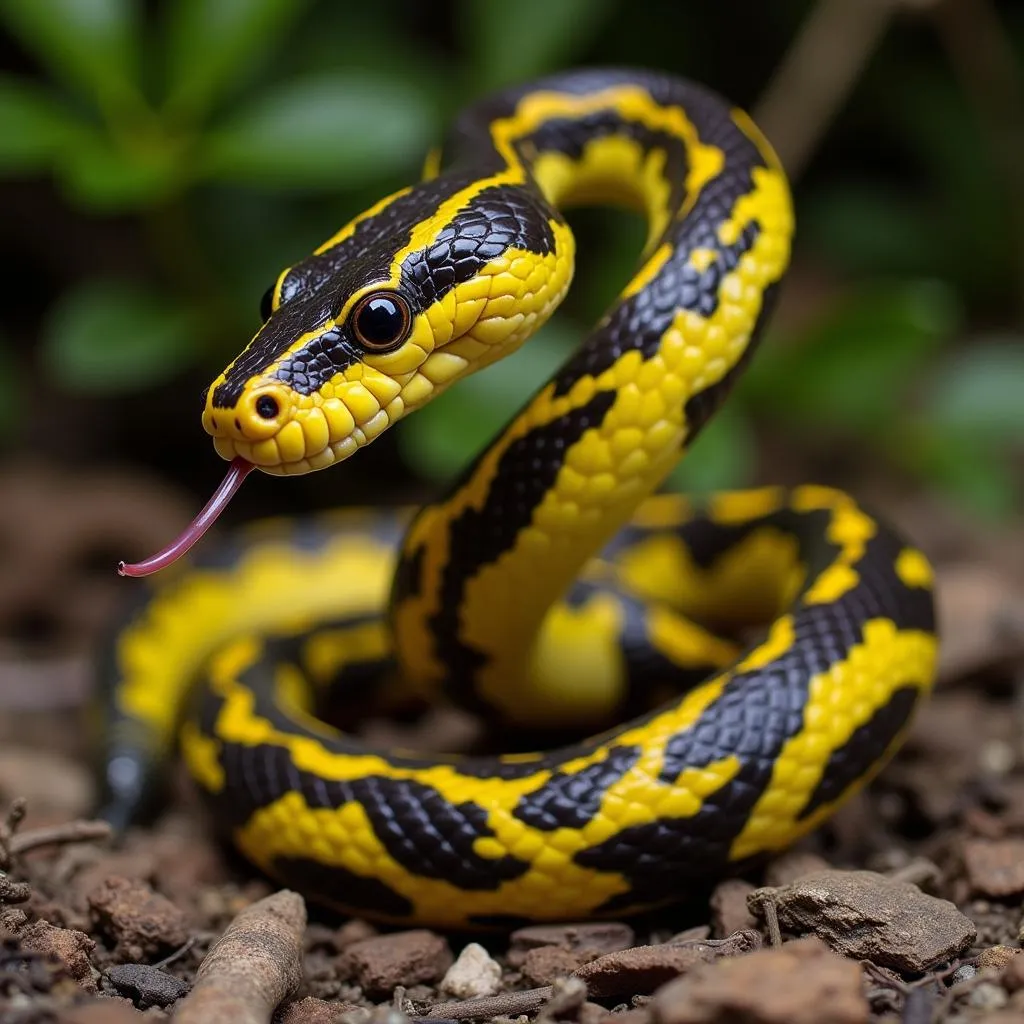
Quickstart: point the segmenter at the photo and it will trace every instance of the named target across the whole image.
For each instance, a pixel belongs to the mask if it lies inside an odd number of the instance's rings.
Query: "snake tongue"
[[[119,562],[117,571],[121,576],[138,577],[149,575],[169,566],[189,551],[203,536],[212,525],[237,491],[245,478],[254,468],[254,464],[240,457],[235,457],[225,477],[201,511],[179,537],[170,544],[152,556],[138,563]]]

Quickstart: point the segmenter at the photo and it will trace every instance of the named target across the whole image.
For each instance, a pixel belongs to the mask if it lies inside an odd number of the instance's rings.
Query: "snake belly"
[[[788,261],[793,218],[785,173],[749,117],[699,85],[651,71],[573,70],[489,97],[460,114],[421,183],[383,199],[277,278],[267,297],[264,326],[208,391],[202,420],[220,454],[281,476],[309,472],[341,461],[464,376],[513,352],[557,308],[573,277],[574,239],[561,211],[576,203],[614,203],[643,211],[650,230],[638,270],[597,326],[438,501],[415,511],[369,509],[247,528],[165,583],[142,592],[112,639],[101,667],[108,707],[103,780],[108,818],[125,825],[152,796],[154,779],[175,743],[239,849],[268,874],[320,901],[375,919],[465,927],[619,914],[679,899],[692,885],[781,849],[817,826],[893,754],[934,678],[936,655],[931,571],[927,558],[843,493],[829,487],[764,488],[691,500],[654,493],[722,401],[753,352]],[[497,756],[431,756],[371,746],[315,717],[326,701],[373,691],[387,677],[428,699],[451,699],[507,726],[605,726],[642,707],[631,719],[564,749]],[[762,640],[745,648],[728,638],[750,622],[769,623]]]

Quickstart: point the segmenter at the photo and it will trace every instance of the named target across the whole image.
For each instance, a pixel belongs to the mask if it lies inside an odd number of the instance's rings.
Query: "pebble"
[[[765,903],[773,901],[781,927],[795,934],[813,933],[826,940],[834,950],[855,959],[866,959],[904,973],[923,972],[936,963],[948,961],[970,946],[976,936],[976,926],[950,902],[922,893],[916,886],[867,871],[824,871],[783,887],[758,889],[750,897],[751,908],[762,915]]]
[[[81,931],[54,926],[43,920],[36,920],[22,928],[18,937],[25,948],[46,955],[54,955],[64,964],[70,976],[83,988],[92,993],[98,990],[93,976],[90,955],[96,944],[90,937]]]
[[[624,997],[652,993],[661,985],[692,969],[696,965],[706,963],[716,958],[715,952],[708,945],[682,946],[662,945],[640,946],[607,954],[578,968],[574,974],[586,983],[588,993],[591,998]]]
[[[554,947],[582,954],[581,961],[631,947],[635,944],[635,933],[631,927],[621,922],[585,922],[567,924],[530,926],[519,929],[511,934],[508,955],[509,963],[515,967],[521,966],[529,950],[547,947]]]
[[[790,942],[777,949],[765,949],[745,955],[695,967],[691,972],[661,988],[653,998],[653,1017],[656,1024],[804,1024],[867,1024],[870,1010],[862,990],[862,974],[860,966],[833,953],[818,939],[811,938]]]
[[[526,951],[520,968],[525,979],[535,986],[550,985],[557,978],[572,975],[585,961],[581,958],[580,954],[558,946],[544,946]]]
[[[107,970],[106,976],[120,993],[132,999],[139,1008],[144,1009],[152,1006],[165,1007],[183,997],[190,989],[190,984],[151,965],[130,963],[113,966]]]
[[[146,882],[113,875],[105,879],[89,893],[87,899],[95,923],[102,932],[116,941],[115,957],[136,961],[141,961],[184,944],[189,934],[184,913],[168,899],[157,893]]]
[[[432,932],[420,929],[383,935],[361,940],[349,945],[339,957],[339,965],[344,973],[354,978],[370,998],[387,996],[399,985],[407,986],[420,982],[436,982],[442,978],[452,963],[452,955],[446,940]]]
[[[1004,967],[1023,951],[1019,948],[1002,945],[994,945],[981,951],[975,960],[979,969],[991,968],[1000,969]]]
[[[740,879],[727,879],[716,887],[710,899],[714,932],[717,937],[722,938],[744,929],[756,928],[757,920],[748,907],[748,898],[755,888],[752,884]]]
[[[441,993],[460,999],[479,998],[496,994],[501,984],[502,970],[500,966],[478,942],[466,945],[444,976],[439,986]]]
[[[973,839],[966,842],[963,848],[963,860],[965,872],[974,892],[982,895],[999,899],[1024,892],[1024,839],[1016,838],[1000,839]]]

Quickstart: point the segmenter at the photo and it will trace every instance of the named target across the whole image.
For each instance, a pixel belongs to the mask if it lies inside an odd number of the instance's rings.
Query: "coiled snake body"
[[[233,468],[217,507],[252,465],[272,474],[301,474],[342,460],[468,373],[504,357],[541,325],[569,289],[575,242],[561,211],[572,203],[618,203],[645,211],[650,233],[638,271],[594,330],[438,502],[414,514],[369,510],[255,527],[143,597],[113,641],[105,665],[111,717],[105,754],[106,814],[124,823],[146,795],[152,770],[179,737],[188,766],[242,852],[272,875],[318,899],[379,919],[469,926],[619,913],[677,899],[690,883],[783,847],[816,826],[890,756],[933,678],[936,650],[929,562],[841,492],[816,486],[718,494],[700,502],[653,494],[717,407],[751,354],[788,260],[793,218],[785,176],[767,143],[744,114],[696,84],[641,71],[592,70],[564,73],[478,102],[460,116],[423,182],[383,199],[278,278],[266,299],[264,326],[208,391],[202,423]],[[629,709],[646,708],[630,721],[571,747],[533,754],[437,757],[369,746],[315,719],[313,709],[347,687],[365,687],[388,667],[421,698],[452,697],[512,726],[612,723]],[[765,638],[747,650],[719,636],[752,621],[771,622]],[[196,529],[167,555],[124,571],[139,575],[167,562],[199,534]],[[196,674],[195,699],[179,727],[178,711]]]

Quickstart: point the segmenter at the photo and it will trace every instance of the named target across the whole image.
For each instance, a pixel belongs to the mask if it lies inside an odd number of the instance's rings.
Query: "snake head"
[[[523,185],[505,184],[482,188],[439,179],[394,194],[350,223],[311,255],[282,273],[266,297],[263,323],[246,348],[213,382],[206,395],[202,421],[218,453],[233,464],[224,482],[192,526],[167,549],[145,562],[120,567],[127,575],[143,575],[169,564],[199,539],[252,468],[274,475],[298,475],[318,470],[345,459],[460,378],[507,355],[542,324],[565,295],[573,272],[574,242],[566,223],[543,204],[537,192]]]
[[[439,343],[431,321],[419,310],[415,298],[388,284],[373,281],[345,298],[336,315],[324,315],[315,296],[294,299],[294,304],[274,310],[248,347],[208,390],[202,426],[213,437],[216,450],[225,459],[242,458],[269,474],[296,475],[324,468],[353,454],[414,407],[431,397],[437,383],[426,377],[426,364]]]

